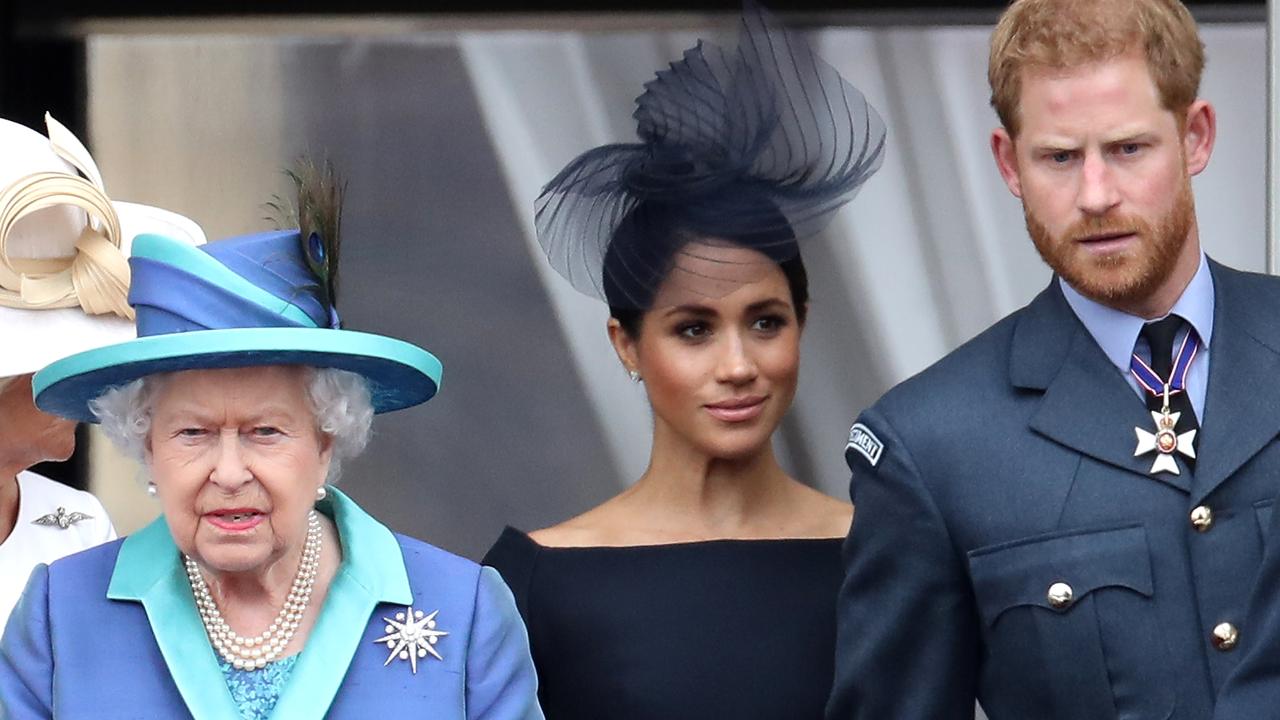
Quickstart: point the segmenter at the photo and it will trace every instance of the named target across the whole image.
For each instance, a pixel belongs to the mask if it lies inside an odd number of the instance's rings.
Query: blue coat
[[[925,371],[892,390],[859,418],[847,452],[856,517],[845,547],[847,577],[840,596],[835,688],[827,709],[829,720],[971,720],[976,697],[993,720],[1189,720],[1211,718],[1216,695],[1254,639],[1246,615],[1249,594],[1263,554],[1262,534],[1280,487],[1280,279],[1239,272],[1211,262],[1216,297],[1209,377],[1195,473],[1150,475],[1151,456],[1135,457],[1135,427],[1153,427],[1148,409],[1069,308],[1056,281],[1030,303]],[[1237,645],[1215,643],[1213,630],[1224,622],[1238,628]],[[1274,705],[1248,715],[1253,718],[1275,716]]]
[[[536,681],[524,628],[509,591],[496,572],[421,542],[391,533],[338,491],[332,491],[322,510],[334,517],[343,547],[343,561],[328,591],[320,614],[274,710],[275,718],[317,718],[426,717],[437,719],[541,720],[536,700]],[[178,552],[162,518],[127,538],[36,568],[0,642],[0,717],[15,720],[34,718],[195,718],[199,720],[240,720],[197,612]],[[408,608],[437,613],[437,629],[449,632],[435,646],[444,661],[428,656],[417,661],[416,675],[406,660],[388,658],[388,645],[374,643],[386,634],[386,620]]]

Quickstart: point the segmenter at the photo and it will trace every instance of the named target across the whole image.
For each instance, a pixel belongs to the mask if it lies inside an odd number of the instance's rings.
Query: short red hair
[[[988,77],[992,93],[991,103],[1011,137],[1018,136],[1018,111],[1023,70],[1030,68],[1066,69],[1112,59],[1136,48],[1142,48],[1163,107],[1180,117],[1196,99],[1204,64],[1204,49],[1194,18],[1179,0],[1014,0],[1002,15],[991,37]]]

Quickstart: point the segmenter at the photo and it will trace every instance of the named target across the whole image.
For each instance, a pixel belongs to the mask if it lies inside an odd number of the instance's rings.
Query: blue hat
[[[329,298],[328,283],[318,278],[307,255],[324,252],[304,243],[297,229],[234,237],[196,247],[161,235],[142,235],[134,239],[129,263],[133,279],[128,300],[136,311],[137,339],[84,352],[54,362],[36,374],[33,385],[37,407],[47,412],[82,421],[96,422],[87,404],[106,390],[152,374],[186,370],[275,365],[302,365],[346,370],[363,376],[369,385],[375,413],[401,409],[425,402],[437,392],[442,370],[441,363],[430,353],[410,343],[383,336],[342,329]]]

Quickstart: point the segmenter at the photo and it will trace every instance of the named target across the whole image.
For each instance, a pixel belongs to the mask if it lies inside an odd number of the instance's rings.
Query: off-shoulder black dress
[[[543,708],[548,720],[819,720],[833,679],[836,597],[842,577],[839,539],[733,540],[626,547],[549,548],[540,545],[518,530],[507,528],[482,562],[498,569],[512,590],[529,631]]]

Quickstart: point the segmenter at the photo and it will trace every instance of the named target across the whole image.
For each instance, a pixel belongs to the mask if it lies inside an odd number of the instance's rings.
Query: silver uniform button
[[[1190,521],[1193,527],[1199,532],[1207,532],[1212,526],[1214,521],[1212,509],[1204,504],[1191,510]]]
[[[1049,587],[1047,594],[1047,599],[1051,607],[1055,609],[1062,610],[1070,606],[1074,600],[1074,593],[1073,589],[1069,584],[1062,582],[1056,582]]]
[[[1215,648],[1221,651],[1229,651],[1236,647],[1239,637],[1239,633],[1236,627],[1228,621],[1215,626],[1212,632],[1212,641]]]

